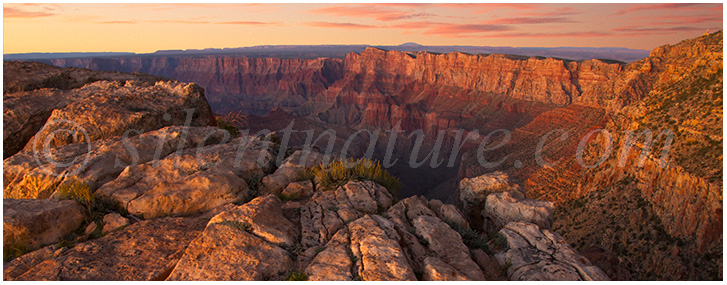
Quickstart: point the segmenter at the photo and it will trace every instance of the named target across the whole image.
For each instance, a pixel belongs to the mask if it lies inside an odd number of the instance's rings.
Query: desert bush
[[[61,199],[70,199],[75,200],[85,207],[87,209],[91,209],[95,201],[95,197],[94,194],[91,190],[89,185],[82,181],[75,178],[69,177],[62,183],[58,187],[58,191]]]
[[[288,274],[286,278],[287,281],[307,281],[308,279],[308,277],[306,273],[300,271],[296,271]]]
[[[461,237],[464,244],[470,248],[478,248],[489,254],[491,253],[488,245],[488,241],[486,237],[481,233],[468,227],[461,227],[451,223],[448,223],[450,226],[452,228],[459,233]]]
[[[314,173],[312,168],[310,168],[306,167],[298,172],[298,176],[295,181],[310,181],[314,182],[315,178],[315,173]]]
[[[217,127],[221,129],[225,130],[229,132],[231,137],[235,137],[239,134],[239,130],[237,128],[230,124],[228,122],[221,118],[217,118],[216,121]]]
[[[324,188],[330,188],[334,189],[339,187],[350,181],[354,181],[369,180],[384,186],[394,197],[398,197],[398,192],[401,188],[401,184],[398,178],[392,175],[382,167],[380,163],[376,161],[372,161],[365,158],[357,159],[350,158],[346,160],[333,161],[327,165],[321,164],[313,168],[312,172],[320,186]]]
[[[245,180],[246,183],[248,187],[248,192],[249,200],[253,199],[259,195],[259,190],[262,185],[262,179],[263,177],[259,175],[249,175]]]

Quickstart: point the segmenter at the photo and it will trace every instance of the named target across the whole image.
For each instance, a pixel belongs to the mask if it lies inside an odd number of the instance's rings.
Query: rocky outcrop
[[[8,281],[13,280],[37,265],[46,260],[57,257],[64,249],[57,245],[50,245],[40,249],[30,252],[3,264],[3,280]]]
[[[303,170],[317,165],[327,160],[323,155],[316,151],[304,150],[297,150],[283,161],[276,171],[272,174],[264,177],[262,181],[263,184],[262,189],[262,193],[271,193],[275,194],[280,193],[292,182],[296,181]]]
[[[451,225],[461,228],[468,228],[469,224],[464,216],[456,206],[449,204],[443,204],[440,200],[432,199],[434,200],[429,200],[428,205],[431,210],[442,220],[446,222]]]
[[[592,281],[608,281],[609,279],[603,271],[597,267],[592,265],[589,261],[574,250],[565,242],[561,236],[546,229],[541,229],[536,225],[528,223],[517,222],[508,224],[498,233],[506,239],[508,249],[495,255],[501,266],[507,267],[507,273],[510,280],[527,281],[583,280]]]
[[[4,109],[3,151],[5,159],[23,149],[38,151],[76,142],[87,142],[123,134],[130,129],[139,131],[130,133],[132,136],[144,131],[154,130],[169,125],[181,125],[202,126],[214,124],[214,118],[204,95],[204,91],[198,85],[181,83],[158,77],[140,74],[127,74],[116,72],[98,72],[75,68],[62,69],[37,63],[4,62],[4,81],[6,86],[3,99]]]
[[[350,247],[350,236],[347,229],[340,229],[333,237],[317,255],[306,268],[305,272],[308,276],[308,280],[313,281],[349,281],[353,280],[354,273],[352,273],[353,263],[357,261],[353,258],[353,254]]]
[[[459,181],[459,198],[464,214],[476,225],[483,224],[479,220],[481,211],[483,210],[486,199],[490,194],[506,191],[513,191],[514,195],[522,195],[520,192],[520,186],[516,184],[510,184],[508,174],[498,171],[485,174],[472,178],[465,178]]]
[[[204,90],[195,84],[161,81],[153,84],[133,81],[128,81],[124,84],[117,82],[102,81],[88,84],[80,88],[67,91],[65,96],[72,96],[80,98],[61,108],[54,109],[45,123],[31,139],[24,149],[28,151],[42,151],[71,143],[87,142],[126,134],[135,135],[139,132],[158,129],[170,125],[205,126],[214,124],[214,118],[204,96]],[[128,130],[134,130],[138,132],[129,134]]]
[[[391,206],[393,198],[385,188],[372,182],[350,182],[333,191],[319,191],[314,194],[310,201],[301,207],[301,244],[304,249],[324,245],[345,225],[367,214],[376,214],[379,208],[386,209]]]
[[[296,242],[297,232],[293,226],[282,214],[280,207],[280,200],[273,196],[266,196],[257,198],[246,204],[219,214],[210,220],[202,234],[190,244],[184,255],[166,280],[279,280],[283,278],[286,272],[294,266],[293,261],[286,250],[280,247],[291,246]]]
[[[352,254],[356,257],[356,261],[354,265],[359,276],[366,280],[374,281],[411,280],[417,280],[413,270],[409,264],[406,256],[400,245],[392,223],[384,219],[366,215],[350,223],[348,227],[351,237],[351,248]]]
[[[228,203],[246,200],[248,187],[245,180],[254,176],[261,176],[271,166],[272,156],[268,151],[264,142],[254,137],[239,137],[226,144],[212,145],[188,150],[173,154],[161,160],[128,167],[114,180],[104,185],[97,190],[99,195],[111,198],[133,214],[151,218],[168,215],[186,215],[205,212]]]
[[[74,102],[83,100],[93,93],[70,91],[73,89],[80,88],[86,84],[101,80],[110,81],[116,81],[123,85],[127,80],[152,84],[157,81],[163,81],[169,79],[142,74],[128,74],[116,72],[99,72],[77,68],[61,68],[34,62],[11,62],[3,63],[4,96],[3,101],[4,108],[3,121],[3,157],[6,158],[22,150],[26,144],[44,125],[54,110],[61,109]]]
[[[62,238],[78,229],[85,220],[85,210],[78,202],[71,200],[27,199],[13,199],[3,198],[3,238],[4,250],[8,256],[13,252],[32,251],[43,246],[60,242]]]
[[[120,229],[129,225],[130,223],[129,219],[125,218],[120,215],[116,213],[109,213],[103,217],[103,223],[102,234],[106,234],[116,230]]]
[[[416,229],[416,234],[428,242],[427,247],[437,255],[441,260],[452,266],[456,271],[465,276],[470,280],[483,280],[485,279],[483,274],[475,262],[471,259],[468,248],[462,242],[460,235],[445,223],[437,218],[426,215],[422,215],[413,220],[412,224]]]
[[[153,220],[139,222],[129,226],[122,230],[111,233],[101,238],[81,243],[65,251],[57,257],[43,261],[15,279],[17,280],[115,280],[119,281],[140,280],[164,280],[169,274],[182,256],[187,245],[200,234],[204,226],[204,221],[194,218],[162,218]]]
[[[55,149],[46,156],[42,155],[38,156],[31,152],[21,152],[3,161],[3,171],[4,185],[3,194],[4,198],[48,198],[56,191],[58,185],[78,183],[88,186],[91,192],[100,186],[116,178],[126,167],[158,160],[178,150],[205,145],[221,143],[225,137],[225,133],[216,127],[191,127],[173,126],[127,138],[115,137],[96,141],[89,144],[82,143],[66,145]]]
[[[552,217],[555,207],[553,202],[528,199],[524,199],[516,196],[514,197],[508,192],[496,193],[488,195],[482,215],[485,219],[486,223],[485,227],[493,231],[497,230],[512,222],[525,222],[535,224],[544,229],[550,229],[552,225],[553,221]]]
[[[469,281],[469,279],[451,266],[438,258],[434,257],[427,257],[424,261],[423,281]]]

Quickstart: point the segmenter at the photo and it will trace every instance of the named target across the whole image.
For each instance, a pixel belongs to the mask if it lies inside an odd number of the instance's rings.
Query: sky
[[[54,52],[125,52],[148,53],[160,50],[226,48],[265,45],[367,44],[374,45],[397,45],[412,41],[424,45],[457,45],[535,47],[623,47],[637,49],[651,49],[722,29],[723,13],[722,3],[706,4],[536,4],[494,3],[472,4],[396,4],[390,3],[368,4],[256,4],[252,3],[234,4],[144,4],[140,3],[114,4],[18,4],[4,3],[3,8],[3,53]]]

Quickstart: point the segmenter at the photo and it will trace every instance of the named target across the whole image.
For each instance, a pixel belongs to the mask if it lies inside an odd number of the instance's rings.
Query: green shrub
[[[464,244],[471,248],[478,248],[484,251],[489,254],[490,252],[489,247],[487,243],[487,239],[479,232],[468,227],[462,227],[452,224],[449,225],[459,233],[462,239]]]
[[[4,261],[8,261],[20,256],[28,252],[28,248],[27,247],[24,243],[13,241],[8,241],[3,243],[3,259]]]
[[[96,197],[89,185],[77,178],[73,177],[67,177],[57,188],[61,199],[70,199],[75,200],[81,204],[87,211],[88,215],[88,222],[93,221],[100,221],[105,214],[115,212],[123,216],[129,213],[115,201],[105,197]]]
[[[259,194],[259,190],[262,185],[262,178],[264,177],[257,175],[249,175],[245,180],[246,183],[248,187],[248,195],[250,200],[258,196]]]
[[[69,177],[59,186],[57,190],[59,191],[61,199],[70,199],[75,200],[81,204],[88,209],[92,207],[95,201],[94,193],[91,190],[89,185],[75,178]]]
[[[507,248],[508,246],[507,240],[505,237],[505,236],[498,232],[495,237],[494,240],[495,245],[502,248]]]
[[[278,133],[273,132],[271,133],[270,133],[262,140],[269,141],[274,144],[278,144],[278,145],[282,143],[282,140]]]
[[[334,161],[327,165],[321,164],[313,168],[312,172],[321,186],[325,188],[334,189],[339,187],[350,181],[370,180],[383,186],[395,197],[398,197],[398,192],[401,188],[401,184],[398,178],[392,175],[382,167],[380,163],[376,161],[372,161],[365,158],[357,159],[350,158],[344,161],[342,160]]]
[[[300,198],[296,195],[292,195],[281,193],[277,193],[276,196],[283,202],[290,201],[294,201]]]
[[[225,130],[229,132],[231,137],[235,137],[239,135],[239,131],[238,129],[221,118],[217,118],[216,121],[217,127],[221,129]]]
[[[295,181],[314,181],[315,177],[315,174],[311,168],[305,168],[300,171],[299,170],[298,176]]]
[[[296,271],[288,274],[288,275],[286,278],[287,281],[307,281],[308,279],[308,277],[306,273],[300,271]]]

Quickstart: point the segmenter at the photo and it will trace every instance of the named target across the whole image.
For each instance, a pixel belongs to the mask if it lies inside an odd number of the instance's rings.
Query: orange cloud
[[[268,25],[283,25],[283,23],[281,22],[269,22],[249,21],[228,21],[226,22],[215,22],[215,24],[239,25],[263,26]]]
[[[515,17],[511,18],[502,18],[493,20],[488,22],[488,24],[532,24],[555,23],[574,23],[575,21],[562,17]]]
[[[544,17],[563,16],[580,14],[581,12],[574,9],[570,7],[564,7],[556,9],[555,9],[551,11],[545,11],[539,10],[536,12],[525,12],[517,13],[518,16],[527,17]]]
[[[372,18],[381,21],[392,21],[406,19],[435,16],[434,14],[421,12],[402,11],[393,7],[412,7],[406,5],[395,6],[387,5],[376,5],[367,4],[363,5],[341,5],[331,6],[308,11],[315,14],[326,14],[344,17],[353,17]],[[413,7],[422,7],[418,5]]]
[[[354,29],[367,29],[378,28],[378,26],[369,25],[353,23],[349,23],[329,22],[307,22],[303,24],[305,25],[315,27],[333,28]]]
[[[427,29],[423,34],[430,35],[458,36],[462,34],[484,33],[488,32],[505,31],[512,30],[512,28],[508,26],[502,25],[478,24],[446,24],[442,23],[444,24],[439,24],[432,28]]]
[[[112,20],[108,21],[102,21],[97,23],[106,24],[137,24],[140,22],[133,20],[126,21],[122,20]]]
[[[479,36],[479,38],[562,38],[566,37],[579,38],[584,38],[599,37],[612,36],[614,33],[606,32],[598,32],[593,31],[589,32],[574,32],[552,33],[504,33],[494,34]]]
[[[508,9],[521,10],[534,10],[540,8],[540,5],[536,4],[530,4],[508,3],[447,3],[443,4],[437,4],[438,6],[448,8],[464,9],[472,12],[477,14],[481,14],[490,12],[496,10]]]

